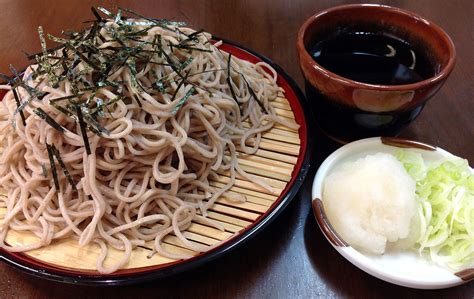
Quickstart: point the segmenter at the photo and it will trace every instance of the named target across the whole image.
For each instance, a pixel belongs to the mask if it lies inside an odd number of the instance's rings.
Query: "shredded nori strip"
[[[17,110],[19,111],[22,121],[23,125],[26,126],[26,120],[22,109],[20,109],[21,105],[21,102],[18,93],[17,94],[16,88],[14,88],[12,89],[13,93],[17,106]]]
[[[32,60],[36,58],[39,54],[40,55],[45,53],[42,51],[40,52],[39,52],[31,54],[25,53],[27,54],[27,58],[28,60]],[[47,53],[51,53],[56,51],[64,47],[64,45],[58,45],[58,46],[48,49],[47,48]]]
[[[176,98],[178,92],[181,87],[185,83],[187,78],[189,74],[189,72],[187,72],[185,76],[182,79],[178,85],[171,99],[171,102],[173,102]]]
[[[41,163],[42,171],[43,176],[46,178],[48,177],[48,172],[46,168],[45,164]]]
[[[51,103],[51,105],[64,114],[68,116],[73,118],[76,122],[78,120],[76,114],[75,116],[72,112],[65,108],[56,104],[57,103]]]
[[[173,29],[166,26],[168,25],[172,26],[181,27],[186,26],[186,22],[177,22],[164,19],[154,19],[148,18],[132,10],[125,8],[121,9],[136,16],[137,17],[144,19],[153,23],[154,24],[163,28],[171,31]]]
[[[92,12],[96,18],[98,22],[102,22],[103,20],[99,13],[98,12],[95,7],[92,6],[91,9]]]
[[[99,72],[103,70],[97,65],[89,59],[82,54],[79,50],[74,48],[73,46],[69,44],[65,44],[67,48],[71,49],[74,53],[82,59],[82,61],[83,61],[90,66],[95,70]]]
[[[83,95],[82,92],[81,94],[77,94],[65,96],[51,99],[49,101],[50,105],[52,103],[55,103],[59,101],[71,99],[79,97]]]
[[[51,145],[51,148],[54,156],[55,156],[59,163],[63,171],[63,172],[67,179],[70,184],[71,184],[73,191],[77,191],[76,183],[75,182],[62,159],[58,150],[54,145]]]
[[[21,103],[20,107],[19,105],[15,111],[14,110],[13,117],[14,117],[19,113],[21,113],[24,108],[31,102],[32,98],[30,96],[30,98],[22,103]]]
[[[261,101],[258,98],[254,91],[251,87],[249,83],[246,79],[244,75],[242,73],[241,75],[244,81],[245,82],[249,92],[253,98],[254,98],[257,103],[261,108],[263,113],[267,112],[266,108],[265,107]]]
[[[46,143],[47,151],[48,151],[48,155],[50,162],[51,170],[53,177],[54,185],[56,189],[59,193],[60,190],[60,187],[58,177],[56,168],[54,160],[54,156],[52,148],[48,143]]]
[[[233,88],[231,80],[231,58],[232,56],[229,52],[227,63],[227,77],[226,79],[227,83],[229,86],[232,97],[239,107],[240,109],[241,104],[238,100],[235,94],[234,88]]]
[[[38,32],[43,55],[42,57],[43,59],[47,59],[48,57],[48,52],[45,39],[44,36],[44,34],[42,26],[39,26],[38,28]]]
[[[49,93],[40,91],[28,85],[23,82],[20,82],[18,85],[25,89],[31,97],[40,100]]]
[[[141,245],[137,245],[137,247],[147,250],[152,251],[154,250],[152,248]]]
[[[195,59],[191,56],[182,63],[179,68],[180,71],[185,69],[185,68]]]
[[[174,108],[172,112],[173,115],[175,115],[178,111],[180,108],[195,91],[195,89],[196,88],[192,87],[191,88],[183,97]]]
[[[127,63],[127,65],[130,71],[131,76],[132,88],[136,88],[135,89],[139,88],[144,91],[146,92],[144,88],[141,84],[139,84],[137,79],[136,77],[137,75],[136,62],[134,58],[130,58]],[[134,97],[141,109],[142,106],[141,103],[137,97]]]
[[[52,127],[58,131],[62,133],[64,133],[64,128],[60,125],[52,118],[41,108],[37,108],[33,110],[36,115],[37,115],[44,120]]]
[[[194,47],[186,45],[174,44],[170,43],[170,46],[171,50],[174,46],[174,48],[183,49],[194,51],[206,52],[210,53],[213,51],[209,49],[205,49],[196,47]]]
[[[89,142],[86,129],[86,124],[85,124],[82,112],[82,107],[81,109],[80,105],[74,105],[74,107],[75,107],[81,130],[81,132],[86,150],[87,155],[90,155],[91,153],[90,145]]]
[[[180,42],[178,45],[181,46],[187,43],[192,41],[196,41],[198,35],[204,32],[204,29],[200,29],[200,30],[194,32],[187,36],[187,38],[181,41]]]

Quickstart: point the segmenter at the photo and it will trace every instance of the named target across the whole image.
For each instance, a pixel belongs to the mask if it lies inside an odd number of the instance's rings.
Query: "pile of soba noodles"
[[[153,252],[174,259],[181,259],[187,256],[166,251],[162,246],[163,238],[170,234],[175,235],[185,248],[198,252],[209,250],[209,246],[191,242],[182,234],[194,221],[222,229],[219,224],[206,217],[207,211],[220,196],[240,202],[246,198],[227,193],[238,175],[271,190],[265,182],[246,173],[238,166],[237,151],[252,155],[258,150],[261,134],[277,123],[295,128],[295,124],[288,123],[277,117],[271,103],[282,92],[276,84],[276,72],[266,63],[252,64],[234,57],[219,49],[220,42],[212,42],[210,34],[184,27],[181,23],[142,17],[128,10],[131,17],[124,17],[119,9],[116,15],[102,8],[100,13],[93,9],[96,19],[91,26],[80,32],[64,32],[64,37],[45,36],[40,26],[39,31],[42,52],[34,56],[35,63],[20,74],[12,68],[13,76],[9,83],[0,87],[8,91],[0,105],[0,190],[5,196],[0,198],[0,204],[6,211],[0,225],[0,247],[13,252],[22,252],[46,246],[58,239],[74,238],[81,246],[95,242],[102,249],[96,265],[100,273],[110,273],[126,265],[134,248],[153,241]],[[5,241],[9,230],[30,232],[37,236],[37,242],[26,245],[12,246]],[[123,258],[113,266],[104,267],[109,247],[124,251]],[[220,173],[231,178],[223,187],[212,187],[209,182]],[[48,51],[46,39],[60,45]]]

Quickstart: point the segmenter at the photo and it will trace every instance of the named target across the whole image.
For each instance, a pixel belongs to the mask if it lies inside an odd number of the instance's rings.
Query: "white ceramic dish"
[[[354,265],[366,272],[376,277],[391,283],[407,287],[423,289],[438,289],[451,287],[462,284],[474,279],[474,269],[469,269],[455,273],[432,263],[414,252],[405,251],[401,252],[387,252],[383,255],[378,256],[362,253],[347,245],[334,230],[326,218],[321,198],[323,182],[326,176],[339,164],[349,160],[354,160],[376,152],[393,153],[400,147],[405,147],[421,153],[426,161],[437,162],[454,156],[443,149],[422,143],[403,139],[374,137],[353,142],[342,147],[330,155],[321,165],[314,179],[312,187],[313,211],[319,226],[328,240],[338,252]]]

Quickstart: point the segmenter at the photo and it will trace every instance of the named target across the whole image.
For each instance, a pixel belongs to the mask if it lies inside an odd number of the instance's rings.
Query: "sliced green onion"
[[[448,267],[454,270],[458,270],[474,266],[474,174],[470,168],[467,160],[458,158],[446,161],[436,165],[427,165],[419,153],[408,151],[400,151],[395,154],[408,172],[416,182],[416,192],[419,203],[419,215],[421,220],[420,237],[418,241],[418,252],[428,254],[434,262]]]

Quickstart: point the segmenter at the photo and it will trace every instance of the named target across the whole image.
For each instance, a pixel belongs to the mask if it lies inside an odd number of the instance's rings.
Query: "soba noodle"
[[[22,252],[46,246],[58,239],[75,238],[81,246],[94,242],[100,246],[101,253],[97,261],[97,270],[102,273],[111,273],[127,265],[133,248],[154,241],[154,251],[168,258],[183,259],[189,256],[166,251],[162,246],[163,238],[173,233],[184,247],[196,252],[206,252],[211,246],[190,242],[183,233],[193,221],[223,229],[221,225],[207,218],[207,211],[219,197],[245,201],[245,197],[226,194],[238,175],[271,190],[265,182],[246,173],[238,164],[237,151],[253,155],[258,149],[262,134],[277,123],[296,128],[294,124],[277,117],[271,102],[282,92],[276,83],[277,73],[264,62],[253,64],[234,57],[219,49],[220,43],[211,43],[209,34],[160,20],[126,18],[117,16],[110,18],[97,20],[98,26],[73,35],[67,41],[54,39],[64,44],[60,49],[47,53],[42,39],[43,53],[13,84],[0,86],[8,91],[0,105],[0,190],[7,195],[0,199],[7,211],[1,223],[0,247],[13,252]],[[5,241],[9,230],[29,231],[39,239],[34,244],[11,246]],[[126,50],[132,54],[112,66],[101,82],[93,65],[121,53]],[[123,258],[110,268],[103,265],[110,247],[124,251]],[[210,186],[210,179],[223,174],[231,178],[223,187]],[[53,184],[55,171],[60,190]],[[41,111],[54,120],[53,124],[43,115]],[[19,107],[13,88],[23,106]],[[88,44],[82,42],[89,36]]]

